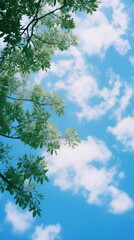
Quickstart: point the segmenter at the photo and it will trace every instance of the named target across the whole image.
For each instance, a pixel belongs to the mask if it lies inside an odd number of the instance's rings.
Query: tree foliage
[[[76,37],[72,35],[72,30],[75,26],[75,24],[72,13],[79,11],[84,11],[88,13],[91,13],[97,9],[98,5],[98,0],[37,0],[12,0],[4,1],[6,0],[1,0],[0,15],[0,35],[3,39],[6,45],[2,52],[1,58],[1,62],[5,61],[6,65],[10,63],[13,69],[19,70],[24,73],[32,71],[37,71],[41,69],[49,69],[51,61],[51,56],[55,50],[66,50],[72,45],[76,44]],[[24,23],[24,19],[27,19],[26,23]]]
[[[0,75],[0,94],[1,98],[0,105],[0,135],[5,138],[14,141],[18,140],[34,149],[45,148],[46,152],[52,154],[60,148],[61,141],[70,146],[75,146],[79,141],[77,133],[71,129],[67,129],[64,137],[52,122],[51,115],[53,112],[59,116],[64,115],[64,104],[60,95],[54,92],[47,92],[38,85],[34,85],[29,91],[26,87],[25,79],[18,79],[14,76],[9,75],[2,72]],[[1,141],[0,144],[0,167],[1,171],[0,176],[1,179],[0,186],[1,191],[7,190],[11,194],[13,194],[17,204],[23,208],[29,206],[29,210],[33,212],[33,216],[37,214],[40,215],[41,210],[39,206],[40,204],[40,200],[43,196],[38,190],[38,183],[43,184],[44,181],[48,181],[47,175],[47,164],[45,156],[38,156],[36,157],[32,155],[29,156],[25,154],[17,159],[10,156],[10,148]]]
[[[60,95],[55,92],[46,92],[41,86],[34,84],[31,89],[28,88],[26,78],[33,70],[35,72],[41,69],[46,70],[50,68],[51,60],[51,55],[57,50],[66,50],[72,45],[76,44],[76,37],[72,35],[72,30],[75,26],[73,15],[74,12],[83,11],[90,14],[97,9],[98,5],[97,0],[44,0],[0,0],[0,35],[6,46],[1,50],[0,63],[0,132],[1,139],[0,144],[0,188],[1,192],[7,191],[13,196],[17,204],[24,209],[28,207],[29,211],[33,212],[34,217],[36,214],[41,215],[40,201],[43,197],[39,190],[39,185],[44,183],[44,181],[48,181],[47,172],[47,162],[44,156],[36,156],[24,154],[15,158],[11,156],[10,152],[11,148],[3,139],[9,139],[13,141],[19,141],[33,149],[38,149],[45,148],[45,151],[51,154],[56,153],[60,147],[62,142],[73,147],[79,143],[79,139],[76,131],[72,129],[67,128],[64,136],[52,122],[51,114],[55,114],[59,116],[64,115],[64,103]],[[26,23],[23,22],[26,18]]]

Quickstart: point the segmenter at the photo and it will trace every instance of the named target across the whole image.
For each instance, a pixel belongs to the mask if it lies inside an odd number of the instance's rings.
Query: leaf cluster
[[[0,37],[2,37],[6,45],[4,49],[2,50],[1,61],[2,64],[11,64],[11,67],[17,71],[20,71],[24,73],[32,71],[37,71],[41,69],[47,70],[50,66],[51,62],[51,57],[55,50],[60,50],[62,51],[67,49],[71,46],[76,44],[76,37],[72,33],[72,29],[76,26],[73,17],[73,12],[84,11],[91,14],[97,9],[99,1],[95,0],[56,0],[52,1],[48,0],[29,0],[31,1],[23,0],[10,0],[6,1],[2,0],[0,4]],[[24,24],[24,18],[28,19],[27,20],[27,25]]]
[[[15,75],[9,75],[3,71],[0,75],[0,109],[1,113],[0,118],[0,136],[9,139],[20,141],[34,149],[44,147],[49,154],[57,153],[57,150],[61,147],[61,142],[64,139],[65,144],[69,144],[69,146],[74,146],[79,142],[77,133],[74,130],[68,129],[64,137],[53,123],[50,115],[54,113],[61,117],[64,113],[64,103],[60,95],[55,92],[47,92],[40,86],[35,84],[31,89],[24,91],[25,87],[25,81],[19,79],[19,82]],[[48,181],[47,172],[47,164],[43,157],[35,157],[31,154],[29,157],[25,154],[24,156],[17,159],[12,163],[13,158],[9,155],[10,147],[5,145],[0,141],[0,164],[2,171],[0,174],[0,186],[1,192],[7,191],[14,196],[17,204],[24,209],[24,208],[28,207],[29,211],[33,212],[34,217],[37,213],[40,217],[41,210],[40,205],[40,201],[44,196],[38,192],[38,185],[42,184],[46,181]]]
[[[19,158],[16,165],[12,165],[10,161],[10,163],[8,167],[4,172],[4,174],[0,173],[0,176],[2,180],[0,183],[1,192],[7,191],[12,195],[13,195],[16,202],[22,209],[25,209],[27,206],[29,210],[33,212],[33,213],[34,218],[36,214],[41,215],[40,201],[44,199],[43,194],[41,194],[38,190],[38,184],[43,184],[46,180],[48,183],[47,171],[48,171],[47,167],[47,163],[44,160],[44,156],[40,157],[40,156],[35,157],[31,154],[29,157],[25,154],[24,156]],[[7,163],[3,161],[3,166],[4,166],[4,162],[5,164]]]

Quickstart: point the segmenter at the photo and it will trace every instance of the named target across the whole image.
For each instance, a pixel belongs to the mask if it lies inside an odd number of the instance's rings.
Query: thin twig
[[[6,98],[9,99],[16,101],[30,102],[41,105],[42,106],[51,106],[51,102],[41,103],[42,102],[37,102],[29,98],[20,98],[12,97],[9,95],[10,96],[2,95],[1,96]]]
[[[16,139],[20,139],[19,135],[18,137],[15,137],[1,133],[0,132],[0,136],[6,137],[7,138]]]
[[[33,35],[34,37],[43,43],[52,45],[56,45],[57,43],[52,42],[48,42],[42,39],[38,36],[34,34]]]

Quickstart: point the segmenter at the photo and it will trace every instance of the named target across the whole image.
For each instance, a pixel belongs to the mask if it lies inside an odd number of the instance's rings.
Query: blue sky
[[[74,16],[76,23],[75,33],[78,37],[78,46],[70,48],[67,52],[56,52],[52,62],[51,69],[47,72],[41,71],[34,76],[31,82],[35,82],[42,85],[45,89],[58,91],[62,94],[66,107],[65,112],[67,113],[60,119],[53,117],[54,122],[58,125],[59,129],[63,130],[67,127],[71,127],[77,129],[81,140],[81,144],[73,150],[63,145],[56,156],[47,156],[49,163],[49,183],[46,183],[42,190],[45,194],[45,199],[42,204],[43,213],[41,218],[32,219],[30,213],[21,210],[15,206],[13,200],[8,194],[0,195],[0,240],[8,239],[43,240],[55,240],[59,239],[70,240],[107,240],[125,240],[134,238],[134,190],[133,186],[134,178],[134,98],[134,37],[133,28],[134,22],[133,18],[134,10],[134,1],[104,0],[97,12],[92,15]],[[19,148],[19,143],[15,144],[14,149]],[[21,145],[21,151],[26,150]]]

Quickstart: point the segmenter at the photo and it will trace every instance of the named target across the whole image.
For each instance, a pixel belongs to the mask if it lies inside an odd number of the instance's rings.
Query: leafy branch
[[[0,172],[0,177],[3,181],[4,179],[4,183],[5,182],[16,190],[19,191],[21,191],[21,189],[19,188],[10,181],[1,173]]]

